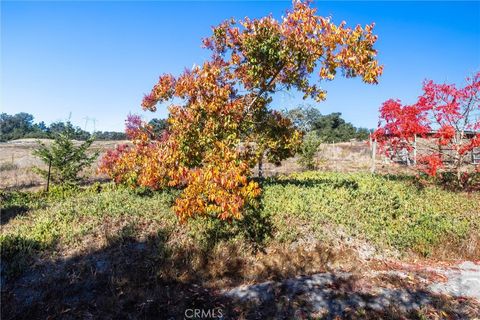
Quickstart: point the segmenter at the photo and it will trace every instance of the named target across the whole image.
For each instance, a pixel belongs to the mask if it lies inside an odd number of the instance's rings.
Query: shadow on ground
[[[141,242],[127,236],[113,237],[106,248],[65,259],[35,261],[20,275],[2,278],[1,319],[185,319],[216,319],[221,315],[227,319],[283,319],[316,317],[330,320],[337,316],[347,319],[420,319],[427,312],[441,312],[453,319],[467,319],[472,317],[478,306],[469,301],[439,296],[412,286],[405,282],[397,283],[402,289],[383,289],[375,293],[357,278],[347,274],[326,273],[280,281],[272,281],[249,287],[238,287],[225,291],[220,285],[212,285],[211,277],[238,278],[245,264],[236,263],[234,253],[224,257],[224,261],[231,260],[222,273],[215,273],[213,269],[219,262],[209,265],[208,256],[190,249],[168,247],[169,232],[162,230],[155,236]],[[278,265],[263,276],[268,280],[271,273],[281,274],[278,269],[287,263],[286,257],[282,265]],[[199,312],[195,318],[195,310],[203,310],[203,314]]]
[[[19,276],[2,278],[1,319],[93,319],[172,319],[183,318],[186,309],[207,309],[221,308],[227,312],[227,299],[214,294],[212,289],[207,289],[194,279],[182,280],[182,273],[188,273],[188,252],[170,252],[165,246],[165,234],[141,242],[120,237],[112,240],[108,247],[104,249],[62,260],[48,261],[31,266]],[[167,268],[176,264],[184,268]],[[235,315],[232,309],[229,314]]]
[[[284,186],[291,185],[302,187],[308,187],[323,186],[323,185],[335,188],[344,188],[354,190],[358,190],[359,186],[358,182],[352,179],[340,178],[342,179],[335,179],[327,178],[321,179],[317,178],[313,179],[291,179],[291,178],[273,179],[265,178],[267,179],[261,179],[257,178],[256,181],[261,182],[263,187],[271,184]]]
[[[24,215],[28,212],[29,208],[25,206],[7,206],[9,207],[4,207],[0,208],[0,223],[2,226],[6,224],[12,219],[13,219],[18,216]]]

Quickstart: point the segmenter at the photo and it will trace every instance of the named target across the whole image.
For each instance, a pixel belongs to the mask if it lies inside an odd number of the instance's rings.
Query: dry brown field
[[[31,154],[38,144],[38,139],[21,139],[0,144],[0,189],[10,189],[35,190],[44,187],[46,183],[43,179],[32,171],[33,166],[46,167],[43,163]],[[317,169],[321,171],[354,172],[369,172],[372,166],[371,149],[367,143],[362,141],[353,141],[333,144],[322,144],[317,153]],[[296,156],[285,160],[279,166],[269,163],[264,164],[264,176],[273,176],[302,171]],[[381,157],[377,157],[376,171],[382,173],[405,173],[409,172],[407,167],[385,162]],[[95,141],[90,149],[100,151],[99,159],[108,150],[128,141]],[[94,165],[83,173],[87,181],[96,181],[105,179],[107,177],[97,174],[98,160]],[[256,167],[253,174],[259,174]],[[49,143],[49,139],[41,141]]]
[[[33,150],[37,147],[39,139],[21,139],[0,143],[0,189],[15,189],[32,190],[39,189],[47,183],[43,179],[32,171],[32,168],[37,166],[42,168],[46,166],[37,158],[32,155]],[[83,173],[88,181],[93,181],[106,178],[96,173],[100,157],[108,150],[113,149],[118,144],[124,143],[127,141],[95,141],[90,149],[100,151],[100,156],[94,165]],[[49,144],[51,140],[43,139],[39,141]]]

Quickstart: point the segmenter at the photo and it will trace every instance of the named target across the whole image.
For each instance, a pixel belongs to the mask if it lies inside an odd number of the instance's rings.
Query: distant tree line
[[[0,140],[2,142],[16,139],[29,138],[46,139],[53,138],[60,133],[67,133],[71,139],[86,141],[91,138],[98,140],[126,140],[127,138],[124,132],[108,131],[97,131],[93,134],[73,125],[70,121],[64,121],[53,122],[48,126],[42,121],[35,123],[33,115],[22,112],[14,115],[10,115],[5,113],[0,113]],[[155,131],[163,131],[166,127],[166,121],[163,119],[152,119],[150,123]]]
[[[372,130],[356,127],[342,118],[340,113],[333,113],[325,115],[321,114],[317,109],[311,106],[303,106],[283,112],[294,124],[298,128],[306,133],[310,132],[321,141],[327,143],[348,141],[352,139],[361,140],[367,140]],[[5,141],[24,138],[53,138],[55,134],[68,132],[71,138],[77,140],[86,140],[92,137],[93,135],[68,121],[61,121],[53,122],[48,126],[42,121],[35,123],[33,115],[24,112],[11,115],[4,113],[0,113],[0,141]],[[96,131],[94,134],[95,140],[126,140],[127,138],[124,132],[108,131]],[[155,133],[159,133],[163,131],[167,128],[167,121],[164,119],[158,119],[154,118],[148,122]]]
[[[33,138],[44,139],[53,138],[56,134],[63,133],[68,133],[71,138],[77,140],[89,140],[93,135],[77,126],[75,126],[69,121],[61,121],[53,122],[48,126],[42,121],[35,124],[33,115],[24,112],[11,115],[4,113],[0,114],[0,141],[6,141],[25,138]],[[99,131],[94,134],[96,140],[126,140],[126,136],[123,132],[103,131]]]
[[[317,109],[311,106],[303,106],[283,112],[294,124],[294,125],[305,133],[311,132],[319,138],[323,142],[328,143],[349,141],[353,139],[360,140],[367,140],[369,137],[372,131],[366,128],[356,127],[352,124],[346,121],[341,117],[341,113],[333,113],[325,115],[321,114]]]

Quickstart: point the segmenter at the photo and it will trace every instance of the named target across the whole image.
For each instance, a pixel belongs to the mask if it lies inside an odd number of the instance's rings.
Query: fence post
[[[413,164],[416,165],[417,163],[417,136],[415,133],[414,137],[414,141],[413,158]]]
[[[46,190],[48,193],[49,189],[50,180],[51,172],[51,166],[52,160],[50,157],[49,161],[49,165],[48,169],[47,180]]]
[[[372,174],[375,173],[376,154],[377,144],[376,139],[373,139],[372,144],[372,157],[371,172]]]

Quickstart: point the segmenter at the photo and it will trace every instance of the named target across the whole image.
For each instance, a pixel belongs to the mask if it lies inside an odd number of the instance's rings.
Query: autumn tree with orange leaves
[[[144,96],[142,104],[144,110],[156,111],[157,103],[169,103],[168,130],[159,137],[153,135],[150,127],[135,117],[129,118],[127,132],[133,141],[133,146],[125,146],[106,154],[101,169],[118,182],[158,189],[169,187],[179,188],[181,193],[175,202],[174,209],[181,222],[199,215],[213,216],[223,220],[242,217],[242,212],[245,207],[252,204],[261,192],[259,184],[251,179],[253,167],[264,157],[271,162],[277,162],[294,155],[301,141],[301,134],[286,117],[268,107],[276,91],[294,89],[318,101],[326,100],[326,92],[313,82],[324,80],[333,80],[339,71],[346,77],[361,77],[365,83],[376,83],[382,69],[375,58],[377,53],[373,47],[378,37],[372,33],[373,24],[363,27],[347,28],[344,22],[336,26],[329,18],[319,17],[310,2],[295,1],[291,10],[279,21],[270,16],[259,19],[228,20],[213,28],[213,35],[203,40],[203,45],[212,52],[211,58],[200,66],[195,66],[179,75],[163,74],[149,95]]]

